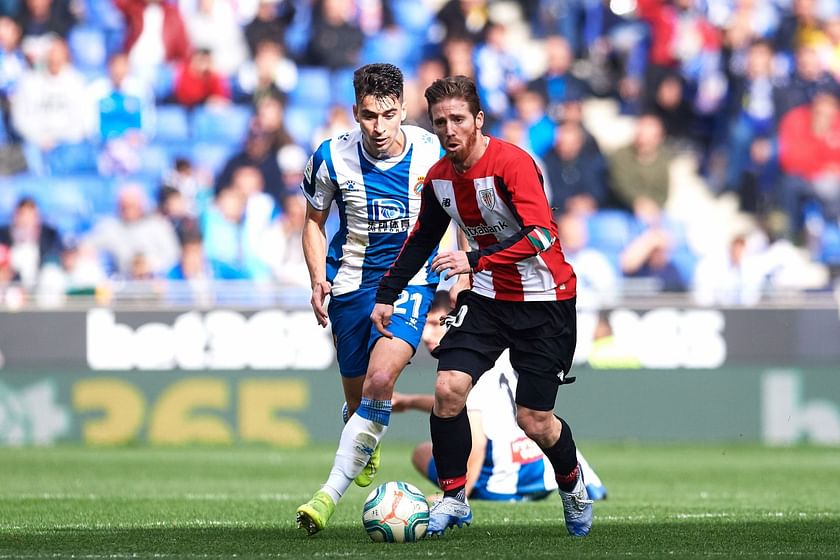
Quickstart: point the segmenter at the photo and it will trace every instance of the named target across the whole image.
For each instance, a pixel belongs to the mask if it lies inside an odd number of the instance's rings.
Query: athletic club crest
[[[478,190],[478,195],[481,202],[488,210],[493,210],[496,202],[495,190],[492,186]]]

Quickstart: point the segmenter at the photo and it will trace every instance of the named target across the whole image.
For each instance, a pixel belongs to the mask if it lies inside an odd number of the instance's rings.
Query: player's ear
[[[480,130],[483,126],[484,120],[484,115],[483,111],[479,111],[475,118],[475,122],[476,128]]]
[[[352,106],[352,111],[354,118],[354,119],[357,123],[361,123],[358,115],[358,108],[357,104],[354,103]]]
[[[404,99],[401,103],[401,122],[405,121],[407,117],[407,105]]]

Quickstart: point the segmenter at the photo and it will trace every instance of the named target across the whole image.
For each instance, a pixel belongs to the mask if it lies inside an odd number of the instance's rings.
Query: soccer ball
[[[408,483],[400,481],[392,481],[381,484],[368,495],[365,501],[363,511],[363,525],[373,542],[413,542],[425,536],[429,520],[429,507],[425,497],[419,489]]]

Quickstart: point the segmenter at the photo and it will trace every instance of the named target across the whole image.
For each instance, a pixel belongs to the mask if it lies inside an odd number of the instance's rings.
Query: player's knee
[[[461,372],[447,371],[438,372],[435,388],[435,414],[441,417],[451,417],[456,415],[462,411],[465,405],[466,398],[471,386],[471,379],[468,375]]]
[[[367,373],[364,388],[364,393],[368,398],[372,398],[376,400],[390,400],[395,386],[396,378],[392,373],[384,369],[372,369]]]
[[[549,446],[556,440],[559,435],[559,424],[555,417],[551,411],[536,411],[520,407],[517,411],[517,423],[529,438],[533,440],[543,447]]]
[[[428,477],[428,468],[432,455],[432,446],[431,442],[427,441],[419,444],[414,448],[412,455],[412,465],[423,475]]]

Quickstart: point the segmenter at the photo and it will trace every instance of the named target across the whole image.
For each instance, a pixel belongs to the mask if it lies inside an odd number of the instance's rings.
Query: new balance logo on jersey
[[[496,224],[492,225],[484,224],[472,227],[468,226],[465,227],[465,233],[472,238],[478,236],[499,233],[507,229],[509,225],[505,220],[499,220]]]
[[[451,199],[447,197],[442,199],[441,203],[444,208],[449,208],[451,205]]]

